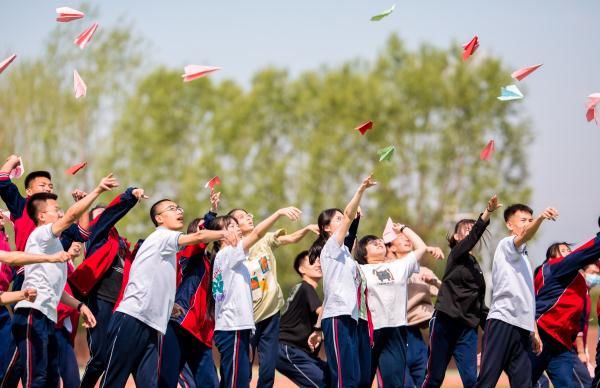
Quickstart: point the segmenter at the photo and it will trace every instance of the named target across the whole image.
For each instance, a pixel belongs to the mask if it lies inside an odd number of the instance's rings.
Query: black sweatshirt
[[[451,318],[461,320],[469,326],[474,328],[483,323],[487,317],[488,309],[484,302],[485,292],[485,280],[481,269],[476,259],[470,252],[480,239],[489,224],[489,220],[485,223],[480,216],[467,236],[452,248],[447,260],[445,271],[435,307],[439,311],[447,315]]]

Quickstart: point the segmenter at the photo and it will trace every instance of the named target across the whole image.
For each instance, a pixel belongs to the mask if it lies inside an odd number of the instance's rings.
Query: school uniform
[[[13,225],[16,251],[24,251],[26,247],[29,236],[36,228],[35,224],[27,214],[26,207],[30,197],[22,197],[17,187],[11,180],[8,172],[0,172],[0,197],[5,203],[10,213],[10,218]],[[4,339],[0,339],[0,381],[7,367],[7,362],[10,363],[10,356],[15,352],[15,342],[10,334],[8,336],[0,335]],[[89,232],[75,224],[73,224],[66,230],[62,232],[61,238],[79,242],[85,242],[89,236]],[[24,267],[15,267],[11,278],[13,291],[21,290],[24,279]],[[10,324],[10,317],[5,307],[0,307],[0,333],[11,333]]]
[[[511,386],[522,387],[531,385],[532,368],[529,353],[531,349],[531,335],[534,331],[535,311],[535,302],[532,272],[528,258],[525,243],[517,248],[514,243],[516,236],[509,236],[500,241],[495,251],[492,272],[492,300],[485,328],[481,361],[481,367],[477,382],[477,387],[486,387],[495,386],[503,370],[507,373]]]
[[[435,311],[429,325],[429,352],[427,364],[427,371],[424,382],[423,388],[438,388],[442,385],[450,359],[454,356],[464,388],[471,388],[476,384],[477,376],[477,328],[485,322],[488,313],[488,309],[484,302],[486,286],[482,270],[476,258],[470,252],[478,242],[489,224],[489,220],[484,222],[480,216],[473,225],[469,234],[452,248],[446,261],[446,266],[435,307]]]
[[[428,348],[423,338],[421,329],[426,328],[433,314],[434,310],[432,302],[432,296],[437,296],[438,292],[438,285],[427,283],[422,278],[423,275],[427,275],[439,283],[439,279],[435,275],[429,268],[424,267],[420,267],[418,273],[412,274],[408,280],[407,289],[408,298],[407,305],[407,364],[406,378],[408,385],[413,386],[421,387],[425,378],[428,355]]]
[[[119,303],[110,321],[108,334],[110,342],[106,369],[100,387],[121,387],[125,385],[130,373],[133,373],[136,386],[157,387],[163,336],[166,332],[176,293],[176,255],[180,248],[178,242],[181,232],[170,230],[159,226],[141,245],[133,262],[122,299]]]
[[[249,387],[250,377],[250,367],[249,350],[251,333],[255,328],[253,314],[253,306],[250,288],[250,273],[244,263],[248,256],[243,247],[243,239],[235,246],[227,246],[219,251],[214,260],[212,278],[212,291],[215,302],[215,326],[214,339],[221,357],[220,365],[221,387]]]
[[[23,288],[36,288],[37,296],[34,302],[22,301],[16,304],[12,325],[12,332],[16,345],[16,350],[6,373],[4,384],[8,387],[15,386],[20,378],[23,386],[36,387],[57,386],[59,382],[58,353],[58,346],[55,334],[55,325],[57,321],[57,307],[63,292],[67,277],[67,263],[43,263],[25,266]],[[52,233],[52,223],[37,227],[29,237],[25,251],[31,253],[51,255],[63,251],[60,239]]]
[[[280,327],[278,356],[276,369],[297,385],[303,387],[323,387],[328,386],[327,363],[318,358],[319,347],[313,352],[308,345],[308,339],[318,318],[317,310],[322,304],[314,287],[303,281],[293,288],[283,310]]]
[[[10,358],[14,352],[14,342],[11,333],[11,317],[7,307],[3,306],[0,306],[0,381],[2,381],[6,369],[10,361]],[[0,263],[0,292],[4,292],[9,290],[9,287],[14,275],[13,269],[8,264]],[[3,229],[0,233],[0,250],[5,251],[10,251],[11,248],[8,242],[8,237]]]
[[[543,343],[543,351],[538,355],[531,353],[532,371],[532,382],[536,382],[545,369],[554,386],[573,386],[573,378],[574,360],[571,351],[575,338],[582,329],[582,317],[585,313],[586,297],[588,290],[584,275],[578,271],[584,267],[594,262],[600,258],[600,235],[589,241],[565,257],[552,258],[542,265],[535,278],[536,300],[536,319],[539,333]]]
[[[406,374],[407,348],[407,284],[411,274],[419,272],[419,265],[415,254],[411,252],[404,258],[382,263],[361,265],[361,270],[366,280],[368,303],[374,329],[371,365],[372,370],[378,368],[378,381],[380,386],[403,387],[408,383]]]
[[[164,353],[170,356],[162,358],[159,379],[159,387],[174,387],[188,364],[189,376],[185,376],[185,386],[206,387],[218,387],[219,383],[212,354],[212,346],[214,334],[214,320],[207,316],[207,303],[211,290],[211,263],[205,252],[206,244],[196,244],[188,246],[178,254],[178,260],[179,266],[178,275],[180,279],[175,300],[183,311],[179,316],[170,320],[165,337],[163,349]],[[214,219],[214,215],[205,215],[205,224],[208,216]]]
[[[124,192],[113,199],[100,215],[90,222],[90,237],[86,244],[85,257],[81,264],[68,277],[68,283],[78,295],[85,299],[86,304],[96,319],[96,327],[87,329],[87,339],[90,356],[85,368],[81,383],[82,388],[93,388],[100,378],[105,368],[109,340],[107,336],[109,322],[123,284],[123,278],[125,262],[133,259],[128,241],[119,235],[115,225],[137,204],[138,200],[133,194],[134,187],[130,187]]]
[[[331,387],[358,387],[360,376],[360,366],[358,356],[358,344],[357,323],[359,316],[358,296],[360,292],[361,277],[357,264],[345,245],[340,246],[334,236],[329,238],[322,250],[320,258],[323,275],[324,298],[322,318],[322,327],[331,383]]]
[[[253,312],[256,329],[251,338],[251,362],[252,364],[258,351],[259,358],[259,374],[257,386],[264,387],[273,387],[278,350],[278,340],[280,321],[280,311],[284,303],[283,293],[277,279],[277,263],[273,250],[280,246],[278,238],[286,233],[281,229],[273,233],[267,233],[250,248],[248,258],[245,263],[250,273],[250,283],[253,305]]]

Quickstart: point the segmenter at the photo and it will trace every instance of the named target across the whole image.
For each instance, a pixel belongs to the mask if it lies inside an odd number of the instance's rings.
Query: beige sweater
[[[428,268],[421,266],[419,273],[415,273],[409,278],[407,288],[408,299],[407,308],[407,320],[409,326],[420,324],[429,321],[432,316],[434,309],[432,301],[432,296],[437,296],[441,282],[433,272]],[[423,275],[435,278],[434,282],[428,283],[423,280]]]

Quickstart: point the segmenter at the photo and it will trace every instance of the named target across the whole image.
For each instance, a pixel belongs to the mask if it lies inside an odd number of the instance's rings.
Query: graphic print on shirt
[[[271,270],[267,256],[262,256],[254,263],[252,263],[251,274],[251,281],[250,283],[253,303],[262,299],[263,293],[267,292],[269,288],[267,278],[268,274]]]
[[[212,292],[215,302],[222,302],[225,298],[223,278],[223,270],[219,267],[215,267],[213,274],[212,285]]]
[[[380,284],[390,283],[394,283],[394,278],[392,273],[390,269],[387,269],[380,271],[373,269],[373,274],[378,277],[376,278],[378,279]]]

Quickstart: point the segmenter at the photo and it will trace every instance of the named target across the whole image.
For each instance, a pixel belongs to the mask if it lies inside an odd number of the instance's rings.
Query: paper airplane
[[[514,71],[511,75],[511,77],[519,81],[520,81],[536,70],[544,64],[538,64],[531,66],[527,67]]]
[[[0,73],[2,73],[16,58],[16,54],[13,54],[0,63]]]
[[[9,176],[10,179],[19,178],[23,175],[24,171],[24,167],[23,164],[22,159],[23,158],[19,157],[19,163],[15,168],[10,171]]]
[[[75,97],[78,98],[85,96],[87,91],[87,87],[85,83],[82,79],[77,71],[78,70],[74,70],[73,76],[74,78],[74,87]]]
[[[475,36],[471,41],[463,45],[463,61],[467,60],[470,56],[474,54],[478,47],[479,47],[478,36]]]
[[[68,168],[66,171],[67,174],[74,175],[79,171],[87,166],[87,162],[85,161],[80,163],[79,163]]]
[[[395,240],[398,236],[394,230],[393,227],[393,223],[391,218],[388,218],[386,225],[384,229],[382,238],[385,244],[391,243],[391,242]]]
[[[94,23],[94,24],[80,34],[74,41],[74,43],[82,49],[84,49],[88,42],[90,41],[94,34],[98,26],[98,23]]]
[[[390,161],[395,150],[395,146],[389,146],[384,148],[377,151],[377,153],[380,157],[379,160],[380,162],[385,161]]]
[[[373,123],[372,121],[368,121],[355,128],[357,130],[363,135],[369,130],[372,129],[373,125]]]
[[[56,14],[57,12],[58,16],[55,21],[62,22],[68,22],[82,18],[85,16],[83,12],[67,7],[59,7],[61,8],[56,8]]]
[[[221,181],[219,177],[217,176],[216,176],[211,179],[205,184],[205,188],[208,188],[213,189],[215,185],[221,184]]]
[[[392,7],[378,14],[371,17],[370,20],[373,21],[378,21],[389,15],[394,11],[395,7],[395,5],[392,5]]]
[[[222,68],[218,67],[204,66],[197,65],[188,65],[184,67],[184,73],[182,76],[184,82],[188,82],[204,76],[212,72],[218,71]]]
[[[597,124],[600,122],[596,106],[600,101],[600,93],[594,93],[589,95],[586,104],[586,118],[588,122],[594,120],[595,120]]]
[[[521,99],[524,97],[523,95],[516,85],[509,85],[501,88],[501,95],[497,98],[502,101],[507,101]]]
[[[490,160],[492,154],[494,150],[495,144],[494,140],[490,140],[486,146],[481,152],[480,155],[480,159],[482,160],[486,160],[486,161]]]

